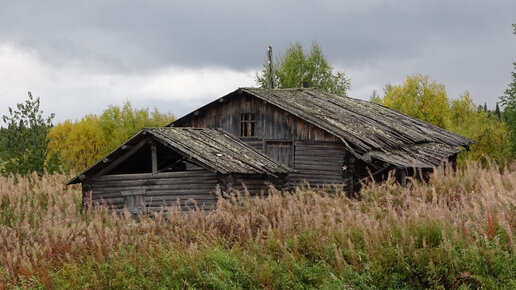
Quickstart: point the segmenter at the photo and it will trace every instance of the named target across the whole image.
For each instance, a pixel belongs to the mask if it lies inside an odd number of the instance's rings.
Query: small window
[[[252,137],[256,136],[255,127],[255,114],[253,113],[245,113],[241,114],[241,137]]]

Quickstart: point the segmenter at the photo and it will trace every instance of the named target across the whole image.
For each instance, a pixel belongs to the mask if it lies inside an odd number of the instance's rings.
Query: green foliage
[[[145,127],[158,127],[166,125],[173,121],[174,117],[170,114],[163,114],[154,109],[152,112],[147,109],[133,109],[130,103],[126,102],[120,107],[111,105],[98,117],[94,115],[87,115],[80,120],[75,122],[68,120],[53,127],[48,134],[49,145],[47,157],[47,162],[53,159],[59,159],[65,171],[71,170],[76,172],[80,172],[93,164],[98,160],[122,144]]]
[[[41,175],[45,169],[52,171],[56,169],[56,160],[52,159],[45,165],[45,157],[47,146],[46,136],[52,125],[53,114],[46,118],[43,117],[43,111],[40,110],[40,98],[34,98],[29,91],[27,100],[23,103],[17,104],[15,109],[9,107],[9,115],[3,115],[2,120],[8,126],[5,128],[0,128],[0,171],[2,175],[18,174],[25,175],[35,172]]]
[[[511,144],[510,149],[512,154],[516,156],[516,63],[513,63],[514,67],[512,74],[512,81],[504,92],[504,96],[500,97],[500,102],[504,107],[504,116],[507,121],[509,128],[511,132]]]
[[[321,48],[318,44],[314,43],[309,54],[304,53],[301,44],[297,43],[288,48],[284,57],[278,57],[273,66],[275,87],[280,88],[299,88],[305,86],[321,89],[338,95],[345,96],[350,87],[350,82],[342,72],[335,72],[324,56]],[[257,84],[264,88],[272,88],[270,77],[269,65],[265,62],[263,71],[255,76]]]
[[[102,113],[98,119],[100,128],[104,137],[106,138],[107,145],[102,154],[107,154],[125,142],[131,137],[137,133],[143,128],[148,127],[159,127],[164,126],[172,122],[175,118],[170,114],[161,114],[155,107],[152,112],[147,109],[133,109],[130,103],[127,100],[121,107],[117,106],[111,105]]]
[[[471,160],[480,161],[485,167],[491,160],[496,162],[501,169],[510,158],[509,145],[510,138],[507,124],[496,115],[483,111],[478,112],[468,92],[456,99],[451,101],[451,120],[450,124],[446,129],[476,141],[476,144],[471,147],[469,152],[460,152],[459,157],[463,164],[466,159]]]
[[[98,117],[94,115],[87,115],[77,122],[73,123],[69,120],[58,124],[49,131],[48,138],[49,142],[47,158],[59,158],[63,170],[67,171],[71,170],[79,172],[91,165],[98,160],[103,157],[108,150],[108,143],[106,140],[106,136],[100,128]]]
[[[415,75],[408,76],[402,85],[387,85],[385,89],[385,97],[381,97],[375,92],[371,97],[371,101],[381,104],[421,120],[448,130],[476,141],[469,151],[462,152],[459,156],[459,165],[464,166],[466,160],[480,161],[485,165],[493,159],[501,168],[511,158],[508,149],[509,136],[507,124],[495,114],[488,112],[485,104],[477,107],[467,91],[457,99],[449,100],[444,85],[429,81],[427,76]]]
[[[497,101],[494,113],[498,118],[501,118],[501,113],[499,105],[499,104]]]
[[[392,85],[388,84],[385,88],[385,95],[383,99],[380,99],[380,103],[386,106],[416,118],[437,126],[445,128],[449,125],[449,104],[448,99],[444,85],[436,83],[435,81],[430,82],[428,76],[416,75],[408,76],[402,85]]]
[[[513,64],[514,68],[512,74],[512,80],[504,92],[504,95],[500,97],[501,104],[505,107],[504,110],[504,117],[507,121],[508,126],[511,133],[510,142],[510,150],[513,156],[516,156],[516,62]],[[516,24],[512,24],[514,30],[513,32],[516,36]]]

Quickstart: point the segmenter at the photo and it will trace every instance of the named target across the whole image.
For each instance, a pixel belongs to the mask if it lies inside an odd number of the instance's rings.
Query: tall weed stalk
[[[175,206],[164,208],[162,212],[140,216],[136,220],[129,213],[118,215],[109,212],[106,207],[97,207],[85,213],[81,212],[80,188],[63,186],[68,177],[63,175],[51,175],[10,178],[0,178],[0,288],[117,288],[126,287],[149,288],[159,287],[230,288],[285,288],[302,287],[345,288],[458,288],[462,286],[494,288],[516,288],[516,171],[506,167],[501,174],[497,168],[485,169],[470,163],[465,169],[456,173],[451,171],[435,173],[427,184],[414,180],[406,187],[401,187],[391,179],[384,183],[367,186],[361,192],[362,200],[348,199],[344,192],[301,185],[292,193],[279,192],[272,188],[266,197],[251,197],[245,192],[227,199],[219,198],[216,210],[207,212],[196,210],[185,212]]]

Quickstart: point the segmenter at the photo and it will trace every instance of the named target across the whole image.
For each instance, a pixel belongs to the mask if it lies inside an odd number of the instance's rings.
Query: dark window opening
[[[188,170],[185,162],[185,158],[179,154],[159,143],[156,144],[157,153],[157,157],[158,167],[157,165],[158,172],[167,172],[184,171]]]
[[[151,151],[150,146],[144,146],[109,172],[109,174],[121,174],[142,173],[151,173],[152,171]]]
[[[152,153],[150,144],[147,144],[140,149],[109,172],[108,174],[127,174],[148,173],[152,173]],[[155,142],[157,159],[157,171],[160,172],[187,171],[187,165],[184,157],[167,147],[158,142]]]
[[[241,137],[252,137],[256,136],[255,127],[255,114],[253,113],[242,113],[241,116]]]

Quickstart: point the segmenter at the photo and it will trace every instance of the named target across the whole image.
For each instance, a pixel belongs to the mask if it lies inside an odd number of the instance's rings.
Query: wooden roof
[[[268,156],[246,145],[238,139],[223,129],[199,128],[192,128],[184,127],[178,128],[164,127],[162,128],[146,128],[133,137],[121,146],[93,165],[69,181],[67,184],[78,183],[85,179],[96,175],[110,164],[105,160],[115,160],[121,157],[131,147],[141,143],[144,139],[149,137],[194,162],[200,166],[209,170],[223,174],[239,173],[244,174],[265,174],[274,176],[282,174],[288,174],[293,170],[275,161]]]
[[[249,94],[280,108],[326,131],[342,140],[350,152],[359,158],[367,162],[374,158],[397,166],[406,167],[430,168],[438,165],[446,158],[460,151],[459,147],[467,147],[476,142],[438,127],[416,119],[381,105],[368,101],[335,95],[315,89],[279,89],[241,88],[225,97],[230,97],[236,94]],[[175,121],[179,123],[184,119],[192,117],[193,112]],[[217,100],[198,110],[218,104]]]
[[[159,140],[167,144],[177,150],[223,174],[235,173],[254,174],[280,174],[292,172],[288,167],[277,162],[267,155],[256,150],[246,145],[241,141],[223,129],[199,128],[175,128],[165,127],[163,128],[156,128],[144,129]]]

